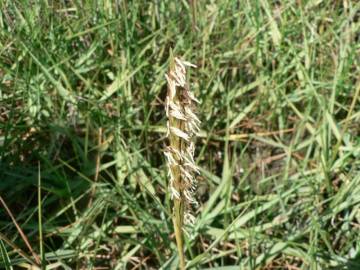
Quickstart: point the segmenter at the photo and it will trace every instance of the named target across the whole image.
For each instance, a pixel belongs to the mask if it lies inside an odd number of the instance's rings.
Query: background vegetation
[[[360,269],[360,105],[359,101],[360,81],[360,3],[354,0],[318,1],[313,0],[195,1],[175,1],[45,0],[39,1],[0,0],[0,194],[2,198],[0,212],[0,268],[17,269],[43,262],[47,269],[176,269],[178,259],[170,214],[171,209],[163,150],[166,143],[164,101],[169,50],[198,66],[190,75],[193,91],[201,102],[198,110],[202,131],[197,141],[197,162],[203,172],[199,178],[197,220],[194,228],[187,228],[186,253],[188,269]]]

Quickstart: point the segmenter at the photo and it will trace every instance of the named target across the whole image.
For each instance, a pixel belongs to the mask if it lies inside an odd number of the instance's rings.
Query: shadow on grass
[[[354,258],[350,259],[345,263],[339,266],[334,267],[327,269],[330,270],[359,270],[360,268],[360,253],[358,253]]]

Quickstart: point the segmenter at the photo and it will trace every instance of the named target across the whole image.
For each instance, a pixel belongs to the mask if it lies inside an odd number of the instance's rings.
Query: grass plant
[[[183,238],[186,269],[213,269],[222,270],[245,269],[360,269],[360,103],[359,99],[360,85],[360,2],[353,0],[329,1],[295,0],[139,1],[80,0],[38,1],[0,0],[0,195],[4,203],[0,208],[0,269],[125,269],[177,269],[180,259],[173,230],[172,208],[175,201],[170,198],[166,161],[162,151],[169,145],[164,110],[168,84],[164,78],[169,71],[169,50],[196,65],[196,69],[187,69],[191,90],[199,101],[197,111],[202,123],[198,136],[194,162],[200,171],[195,197],[200,205],[195,210],[196,219]]]
[[[173,216],[173,222],[180,263],[180,269],[185,269],[185,260],[183,242],[183,231],[185,223],[193,225],[195,219],[191,213],[191,204],[198,204],[194,197],[196,190],[197,182],[194,174],[199,172],[194,160],[195,144],[193,137],[200,131],[199,125],[200,121],[194,113],[194,102],[200,103],[191,91],[189,85],[186,80],[186,69],[189,67],[197,67],[190,63],[173,57],[172,53],[170,53],[170,68],[169,73],[165,75],[168,83],[168,89],[165,104],[166,117],[168,117],[167,126],[167,133],[170,143],[164,153],[167,160],[169,180],[169,186],[172,199],[174,199]]]

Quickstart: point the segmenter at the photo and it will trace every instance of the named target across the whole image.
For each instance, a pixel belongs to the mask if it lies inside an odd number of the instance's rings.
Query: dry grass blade
[[[21,237],[25,243],[29,250],[33,256],[37,265],[39,266],[41,264],[39,256],[35,253],[30,244],[28,239],[24,233],[9,209],[6,204],[2,197],[0,195],[0,201],[3,206],[8,214],[12,220],[18,231]]]
[[[4,235],[1,232],[0,234],[0,239],[2,240],[12,248],[16,252],[21,256],[27,261],[33,265],[37,265],[37,263],[33,261],[31,257],[29,256],[22,250],[17,246],[9,239]]]

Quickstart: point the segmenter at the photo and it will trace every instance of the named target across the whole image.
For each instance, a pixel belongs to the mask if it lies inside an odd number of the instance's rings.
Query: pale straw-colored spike
[[[183,156],[178,150],[173,148],[169,146],[166,149],[173,154],[174,158],[175,158],[180,161],[184,160],[183,159]]]
[[[191,108],[187,107],[184,108],[185,114],[189,119],[193,119],[195,121],[200,124],[201,122],[196,115],[192,112]]]
[[[186,121],[187,120],[184,114],[179,110],[171,110],[170,113],[171,116],[176,118],[180,120]]]
[[[190,143],[187,148],[186,150],[191,157],[195,156],[194,155],[195,150],[195,146],[193,142],[190,142]]]
[[[186,224],[193,225],[195,224],[195,220],[196,220],[194,216],[188,212],[186,212],[184,216],[184,221]]]
[[[188,185],[188,189],[195,190],[193,191],[197,190],[193,187],[196,187],[197,184],[195,178],[192,176],[189,178],[185,176],[184,175],[184,180],[187,187]]]
[[[196,168],[195,162],[193,156],[188,153],[187,152],[184,156],[185,161],[187,161],[187,163],[193,164]]]
[[[190,98],[192,100],[196,102],[196,103],[200,103],[200,101],[194,96],[192,92],[188,91],[186,93]]]
[[[176,65],[175,66],[175,73],[181,80],[181,81],[185,83],[186,81],[186,76],[185,78],[186,71],[184,66]]]
[[[166,97],[165,102],[165,108],[166,116],[169,117],[169,113],[170,101],[169,97]]]
[[[185,85],[185,81],[181,79],[183,78],[179,77],[179,74],[173,71],[172,72],[171,70],[170,75],[174,80],[172,83],[174,84],[172,85],[184,87]]]
[[[179,137],[187,141],[189,141],[190,137],[188,134],[178,128],[170,126],[170,132]]]
[[[175,57],[175,61],[180,64],[184,66],[187,66],[197,68],[197,66],[187,61],[181,60],[179,58]]]
[[[172,166],[173,165],[177,165],[177,163],[173,156],[170,152],[166,151],[164,151],[164,155],[166,156],[168,164]]]
[[[193,177],[190,173],[190,172],[186,170],[187,169],[183,167],[185,166],[181,166],[180,168],[181,172],[185,175],[183,176],[186,177],[188,179],[192,179]]]
[[[180,199],[180,192],[176,190],[173,186],[169,187],[171,188],[171,196],[172,200],[173,198]]]
[[[193,204],[197,204],[197,201],[194,199],[191,191],[187,189],[185,189],[184,192],[183,191],[185,197],[189,203]]]
[[[197,134],[200,130],[199,126],[197,125],[195,121],[189,120],[186,124],[188,131],[192,133],[193,134]]]
[[[168,120],[166,123],[167,126],[166,135],[164,136],[169,137],[170,133],[170,123]]]
[[[183,74],[186,74],[186,69],[183,63],[179,58],[175,57],[175,61],[178,65],[176,66],[180,68]]]
[[[164,154],[166,158],[169,172],[169,184],[171,197],[174,201],[173,217],[175,234],[179,254],[180,270],[185,269],[185,259],[183,251],[183,230],[182,228],[183,224],[194,224],[195,220],[194,216],[190,214],[191,209],[191,205],[197,205],[195,198],[197,183],[194,173],[199,174],[200,172],[194,161],[194,154],[195,150],[194,137],[199,131],[200,121],[193,111],[195,104],[199,102],[190,90],[186,78],[187,67],[197,67],[189,62],[188,62],[172,56],[171,53],[170,60],[170,71],[165,75],[168,86],[168,91],[165,103],[166,116],[168,117],[167,126],[167,136],[170,142],[169,146],[165,149]]]
[[[169,77],[166,73],[165,76],[168,83],[169,89],[169,96],[168,96],[170,100],[174,99],[174,98],[176,94],[176,89],[175,82],[171,79]]]
[[[169,106],[170,110],[178,111],[182,111],[182,108],[174,103],[175,102],[169,102]],[[185,111],[184,109],[184,113],[185,115]]]
[[[184,162],[184,166],[188,167],[189,168],[198,174],[200,174],[200,172],[198,168],[194,163],[190,162],[186,162],[185,164]]]

